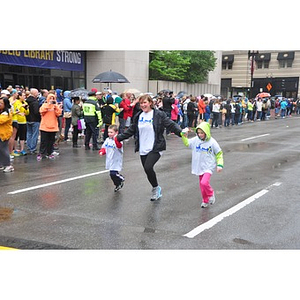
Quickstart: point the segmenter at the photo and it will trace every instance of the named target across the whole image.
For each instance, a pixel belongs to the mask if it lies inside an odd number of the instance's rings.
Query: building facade
[[[28,50],[0,50],[0,82],[1,88],[5,88],[9,86],[20,85],[31,88],[32,87],[38,88],[70,90],[77,88],[97,88],[101,90],[108,88],[121,92],[125,89],[132,86],[142,91],[147,91],[148,87],[148,77],[149,55],[149,51],[60,51]],[[100,84],[94,84],[92,81],[97,74],[110,70],[123,74],[131,82],[124,84],[110,84],[106,83]]]
[[[10,85],[21,85],[29,87],[35,87],[39,89],[43,88],[52,89],[54,88],[69,89],[73,86],[85,86],[86,82],[86,51],[47,51],[41,50],[37,51],[33,50],[26,50],[22,51],[16,50],[2,50],[0,53],[0,83],[2,88],[5,88]]]
[[[300,51],[282,51],[284,50],[276,51],[249,51],[243,50],[245,51],[223,51],[222,56],[221,89],[222,96],[226,98],[232,97],[237,94],[242,94],[250,98],[254,97],[261,92],[269,92],[272,96],[279,95],[290,98],[296,98],[300,96],[299,89],[300,61]]]
[[[84,88],[88,89],[95,88],[102,90],[109,88],[120,93],[129,88],[134,88],[142,92],[151,92],[155,95],[161,88],[172,88],[175,93],[185,89],[187,93],[195,95],[201,93],[209,93],[220,94],[221,80],[221,71],[222,51],[216,51],[217,65],[214,71],[209,72],[207,82],[200,84],[186,84],[174,82],[165,82],[153,85],[149,80],[149,51],[136,51],[132,50],[118,51],[62,51],[26,50],[22,51],[14,50],[0,50],[0,84],[3,89],[10,85],[19,85],[38,88],[70,90],[77,88]],[[92,81],[98,74],[111,70],[123,74],[131,83],[93,83]]]

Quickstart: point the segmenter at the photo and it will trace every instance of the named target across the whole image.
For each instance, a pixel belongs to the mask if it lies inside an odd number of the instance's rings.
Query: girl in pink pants
[[[204,173],[203,175],[199,175],[199,186],[201,191],[203,202],[204,203],[208,203],[212,204],[215,202],[214,191],[210,184],[211,173]]]
[[[190,139],[188,139],[186,135],[181,137],[185,146],[189,147],[192,151],[192,174],[199,176],[199,184],[202,196],[202,202],[201,207],[205,208],[210,204],[214,204],[215,198],[214,191],[210,184],[210,179],[216,167],[217,172],[221,172],[223,168],[223,153],[217,141],[211,136],[209,123],[205,122],[201,122],[196,129],[196,136]]]

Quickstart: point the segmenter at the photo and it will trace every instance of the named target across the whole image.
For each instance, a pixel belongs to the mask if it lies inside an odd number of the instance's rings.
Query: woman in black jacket
[[[168,117],[164,112],[154,108],[152,97],[146,94],[141,96],[139,100],[141,111],[134,115],[131,125],[125,132],[117,136],[117,140],[120,141],[127,139],[134,135],[136,136],[135,143],[135,152],[139,151],[143,167],[149,181],[152,186],[152,194],[151,201],[157,200],[162,197],[161,188],[158,184],[156,174],[154,170],[154,166],[161,156],[161,151],[166,150],[166,142],[164,136],[164,132],[165,128],[179,136],[180,138],[183,134],[180,127]]]

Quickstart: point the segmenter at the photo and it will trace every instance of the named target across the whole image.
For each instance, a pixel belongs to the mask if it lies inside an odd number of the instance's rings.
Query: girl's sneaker
[[[209,203],[202,202],[201,207],[201,208],[205,208],[208,207]]]
[[[52,154],[47,157],[51,160],[54,160],[55,158],[56,157]]]
[[[39,154],[37,156],[37,161],[41,161],[42,160],[42,156],[43,155]]]
[[[12,166],[8,166],[4,168],[3,171],[4,173],[13,172],[14,171],[14,167]]]
[[[213,205],[215,203],[216,199],[215,200],[215,195],[213,194],[209,199],[209,204]]]

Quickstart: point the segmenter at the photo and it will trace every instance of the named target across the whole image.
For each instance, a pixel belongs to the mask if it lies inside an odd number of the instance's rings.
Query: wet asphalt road
[[[299,183],[299,141],[300,117],[294,117],[226,128],[212,129],[212,134],[220,144],[224,153],[225,167],[222,173],[214,173],[211,183],[215,190],[216,204],[206,209],[200,209],[200,196],[197,177],[190,173],[191,151],[183,145],[180,138],[172,135],[167,137],[167,150],[156,165],[158,180],[162,188],[162,199],[156,202],[150,202],[151,188],[142,169],[138,154],[133,151],[133,138],[124,144],[124,168],[122,173],[125,177],[124,189],[114,193],[114,187],[108,173],[105,169],[105,157],[99,157],[97,151],[87,151],[83,148],[73,149],[70,142],[60,144],[60,155],[54,161],[46,160],[37,163],[35,156],[16,157],[14,163],[15,173],[0,174],[1,197],[0,202],[0,246],[14,247],[20,249],[300,249],[300,220]],[[184,236],[195,228],[217,218],[222,212],[226,215],[223,219],[191,238]],[[233,214],[227,216],[226,211],[263,190],[267,192]]]

